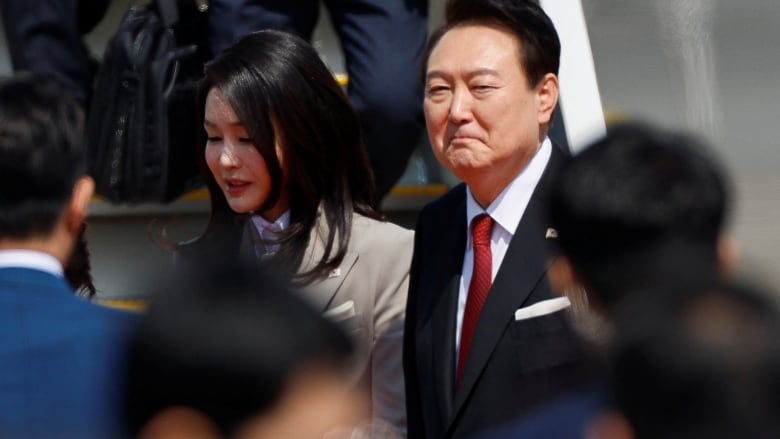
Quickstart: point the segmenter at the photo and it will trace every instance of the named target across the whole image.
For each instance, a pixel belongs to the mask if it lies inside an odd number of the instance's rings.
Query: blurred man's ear
[[[139,435],[138,439],[221,439],[221,436],[217,428],[207,416],[196,410],[186,407],[181,406],[179,407],[170,407],[159,412],[143,427]]]
[[[552,259],[548,272],[548,278],[553,292],[557,295],[561,296],[567,291],[577,288],[581,285],[580,280],[577,276],[571,263],[568,257],[560,255]]]
[[[585,288],[582,279],[567,256],[559,255],[552,260],[548,270],[548,278],[553,294],[567,297],[571,303],[569,316],[574,327],[579,336],[592,345],[598,347],[605,346],[610,336],[611,328],[604,316],[604,312],[595,299],[589,295]]]
[[[74,185],[73,191],[67,207],[67,212],[66,223],[68,228],[75,236],[81,231],[83,221],[87,218],[89,201],[94,193],[95,184],[93,179],[87,176],[83,176],[78,179]]]
[[[718,271],[722,279],[729,280],[734,277],[738,267],[740,258],[740,253],[739,246],[735,238],[729,234],[725,234],[720,237],[717,246],[717,253]]]
[[[627,419],[621,413],[614,411],[608,411],[597,415],[589,422],[583,435],[584,439],[635,439],[635,435],[631,426]]]

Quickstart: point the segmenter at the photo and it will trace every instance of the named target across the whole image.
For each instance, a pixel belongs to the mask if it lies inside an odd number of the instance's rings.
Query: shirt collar
[[[47,253],[39,251],[31,250],[14,249],[12,250],[0,250],[0,268],[18,267],[32,269],[47,272],[59,277],[64,277],[64,273],[62,265],[55,257]]]
[[[552,144],[549,138],[545,137],[539,149],[522,171],[503,189],[491,204],[484,210],[476,201],[467,185],[467,203],[466,207],[467,221],[469,227],[474,217],[482,213],[488,213],[494,220],[497,225],[501,226],[504,230],[513,235],[524,213],[532,195],[549,161],[552,151]]]
[[[276,235],[281,231],[286,229],[289,225],[290,217],[290,211],[288,210],[283,213],[278,219],[273,222],[268,221],[259,215],[252,215],[251,219],[259,234],[264,240],[272,241],[276,239]]]

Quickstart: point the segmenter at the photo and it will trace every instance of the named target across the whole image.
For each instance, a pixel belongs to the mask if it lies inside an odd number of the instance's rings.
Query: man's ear
[[[71,197],[68,204],[67,215],[67,228],[75,234],[78,233],[82,226],[83,221],[85,220],[88,212],[88,206],[94,191],[95,184],[93,179],[88,176],[83,176],[78,179],[74,185]]]
[[[547,73],[539,82],[536,87],[536,94],[538,102],[538,123],[541,125],[547,125],[552,119],[553,112],[558,101],[559,95],[559,85],[557,76],[552,73]]]
[[[718,272],[722,279],[729,280],[733,278],[736,272],[740,258],[739,246],[735,238],[731,234],[727,234],[720,237],[718,241],[716,250],[717,254]]]
[[[552,291],[557,295],[563,295],[565,292],[581,286],[580,281],[568,257],[562,255],[558,255],[552,259],[548,271],[548,278]]]
[[[584,435],[585,439],[635,439],[635,435],[633,429],[628,421],[623,415],[616,411],[607,411],[598,414],[590,420],[585,429]]]
[[[191,408],[182,406],[164,408],[156,413],[141,430],[138,439],[219,439],[221,436],[216,426],[206,415],[201,412]]]

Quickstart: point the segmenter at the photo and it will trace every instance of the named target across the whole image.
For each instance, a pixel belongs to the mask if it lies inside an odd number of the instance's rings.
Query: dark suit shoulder
[[[420,213],[418,222],[426,220],[441,220],[443,217],[451,222],[453,210],[461,206],[465,207],[466,193],[466,184],[460,183],[438,198],[424,206]]]
[[[558,171],[562,165],[572,158],[571,152],[561,147],[557,147],[556,145],[553,145],[550,160],[548,164],[548,168],[551,168],[553,172]]]
[[[573,155],[572,154],[569,148],[551,139],[552,144],[554,153],[555,152],[559,153],[564,157],[569,158]]]

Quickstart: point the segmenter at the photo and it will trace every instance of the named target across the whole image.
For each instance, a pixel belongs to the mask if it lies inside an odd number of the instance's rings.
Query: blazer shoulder
[[[414,236],[414,231],[391,222],[372,219],[358,214],[353,215],[353,222],[350,240],[350,247],[356,251],[376,249],[384,254],[398,252],[411,254]]]

